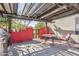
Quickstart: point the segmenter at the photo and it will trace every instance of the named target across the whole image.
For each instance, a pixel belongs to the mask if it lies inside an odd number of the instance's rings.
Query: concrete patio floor
[[[46,45],[42,44],[39,42],[35,40],[33,41],[28,42],[18,43],[14,44],[8,48],[8,55],[11,56],[79,56],[79,49],[75,48],[71,48],[67,45],[69,44],[63,43],[65,44],[59,44],[55,43],[54,47],[53,45],[49,46],[51,45]]]

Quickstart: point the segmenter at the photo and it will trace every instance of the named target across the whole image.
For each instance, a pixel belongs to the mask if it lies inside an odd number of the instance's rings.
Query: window
[[[75,24],[75,34],[79,34],[79,17],[76,17]]]

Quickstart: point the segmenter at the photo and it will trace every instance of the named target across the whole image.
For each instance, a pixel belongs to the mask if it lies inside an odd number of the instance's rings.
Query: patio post
[[[47,21],[45,22],[46,26],[46,34],[48,34],[48,30]]]
[[[9,24],[8,28],[8,32],[10,36],[8,40],[8,45],[12,45],[11,38],[11,23],[12,21],[10,17],[8,17],[8,26]]]

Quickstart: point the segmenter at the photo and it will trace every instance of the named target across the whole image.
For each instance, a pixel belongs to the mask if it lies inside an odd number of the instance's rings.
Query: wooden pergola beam
[[[5,12],[6,13],[7,13],[6,9],[3,3],[0,3]]]
[[[57,4],[56,6],[55,4],[53,7],[40,15],[37,17],[39,18],[49,13],[58,8]]]
[[[18,8],[18,4],[17,2],[15,12],[17,16]]]
[[[14,13],[5,13],[4,11],[2,12],[1,10],[1,15],[4,15],[1,17],[8,17],[16,19],[28,20],[31,21],[38,21],[42,22],[40,21],[45,22],[51,22],[49,20],[45,19],[38,18],[30,16],[28,17],[29,16],[20,15],[22,16],[18,15],[17,15]]]
[[[77,11],[75,10],[71,10],[73,11],[69,11],[61,14],[61,15],[54,17],[53,17],[49,20],[55,20],[61,18],[66,17],[70,15],[77,14]]]
[[[61,6],[66,5],[66,2],[65,4],[61,3],[55,3],[51,8],[40,15],[37,17],[41,17],[55,10]]]
[[[25,14],[26,15],[27,15],[34,5],[36,3],[31,3],[31,4]]]
[[[13,12],[17,15],[18,7],[18,3],[13,3],[13,10],[14,8]]]
[[[71,3],[70,5],[74,7],[74,10],[75,8],[78,12],[79,11],[79,7],[78,3]]]
[[[16,16],[8,15],[6,16],[14,19],[19,19],[32,21],[39,21],[46,22],[50,22],[46,19],[39,19],[41,18],[38,19],[33,17],[23,16]]]
[[[57,13],[50,15],[52,16],[47,17],[47,19],[52,19],[50,18],[56,17],[64,13],[71,11],[71,9],[64,10],[64,9],[60,11],[57,12]]]
[[[9,7],[12,14],[12,9],[10,4],[9,2]]]
[[[21,15],[22,15],[24,11],[27,4],[25,3],[23,10]]]
[[[0,16],[3,17],[3,14],[0,10]]]

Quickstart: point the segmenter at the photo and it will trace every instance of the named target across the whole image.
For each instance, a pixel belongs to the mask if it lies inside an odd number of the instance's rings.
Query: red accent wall
[[[33,29],[31,28],[26,28],[26,29],[20,32],[12,32],[11,35],[12,43],[15,43],[27,41],[32,41],[33,39]]]
[[[44,37],[41,35],[46,34],[48,33],[49,34],[54,34],[54,32],[53,31],[49,31],[49,27],[47,31],[46,29],[48,28],[44,27],[42,28],[40,28],[39,31],[39,38],[42,39]]]

